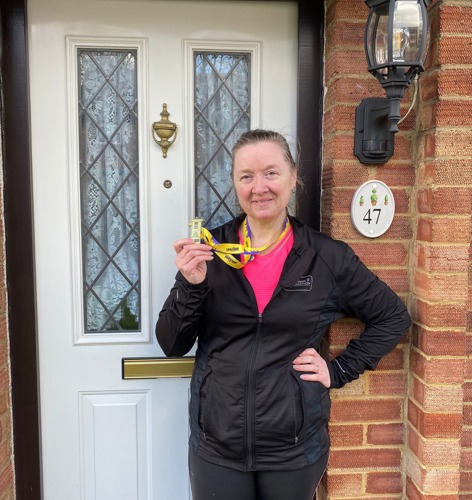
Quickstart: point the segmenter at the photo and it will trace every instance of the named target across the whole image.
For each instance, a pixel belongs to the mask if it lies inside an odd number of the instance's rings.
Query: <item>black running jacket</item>
[[[321,340],[331,322],[346,316],[359,318],[365,326],[361,335],[351,340],[344,351],[328,363],[332,388],[338,388],[355,379],[366,370],[374,370],[380,359],[394,348],[410,325],[410,318],[405,306],[395,293],[366,267],[346,244],[332,239],[291,218],[294,235],[294,245],[286,260],[279,282],[270,301],[260,315],[253,290],[242,271],[230,267],[217,257],[208,264],[207,278],[202,284],[192,285],[179,273],[157,321],[156,336],[165,354],[173,357],[186,355],[198,338],[194,371],[191,379],[190,424],[190,447],[201,457],[210,462],[243,471],[297,469],[313,463],[329,450],[329,440],[327,426],[330,408],[329,391],[321,383],[301,381],[299,372],[293,371],[292,362],[306,347],[319,348]],[[218,242],[238,242],[238,228],[241,222],[239,218],[211,231]]]

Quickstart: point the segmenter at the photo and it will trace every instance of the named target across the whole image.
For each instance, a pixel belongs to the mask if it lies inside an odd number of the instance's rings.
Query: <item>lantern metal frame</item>
[[[420,7],[423,30],[415,60],[402,61],[394,60],[393,49],[393,26],[395,5],[398,0],[364,0],[370,10],[366,25],[364,39],[364,44],[369,73],[375,76],[386,92],[386,98],[368,98],[363,100],[356,110],[356,125],[355,130],[354,153],[363,164],[384,164],[394,155],[394,138],[397,131],[400,118],[400,104],[406,90],[414,80],[424,69],[424,64],[429,46],[429,23],[427,9],[431,0],[416,0]],[[378,25],[380,19],[379,10],[385,10],[388,5],[387,56],[387,60],[379,65],[373,58],[375,54],[374,47]],[[377,24],[370,30],[375,15]]]

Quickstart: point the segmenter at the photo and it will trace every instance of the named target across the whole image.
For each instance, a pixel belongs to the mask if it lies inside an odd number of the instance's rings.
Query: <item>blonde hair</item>
[[[261,142],[273,142],[279,145],[283,152],[290,166],[291,171],[296,174],[297,170],[297,165],[293,157],[287,141],[283,135],[275,131],[259,129],[254,129],[243,133],[235,143],[232,149],[232,157],[231,176],[233,179],[234,165],[234,159],[237,152],[244,146],[254,144]]]

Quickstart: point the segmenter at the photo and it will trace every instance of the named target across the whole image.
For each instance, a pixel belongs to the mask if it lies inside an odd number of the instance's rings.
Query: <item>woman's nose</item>
[[[257,193],[266,192],[268,188],[267,187],[267,183],[265,178],[266,177],[262,175],[260,176],[256,176],[255,175],[252,192]]]

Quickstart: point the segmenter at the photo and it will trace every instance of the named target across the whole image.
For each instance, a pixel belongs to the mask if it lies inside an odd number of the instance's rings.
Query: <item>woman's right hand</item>
[[[175,251],[177,255],[175,262],[177,267],[186,280],[192,284],[197,284],[201,283],[205,280],[207,272],[207,266],[206,262],[213,260],[214,255],[210,246],[200,243],[195,243],[191,238],[186,238],[175,241],[173,245]]]

